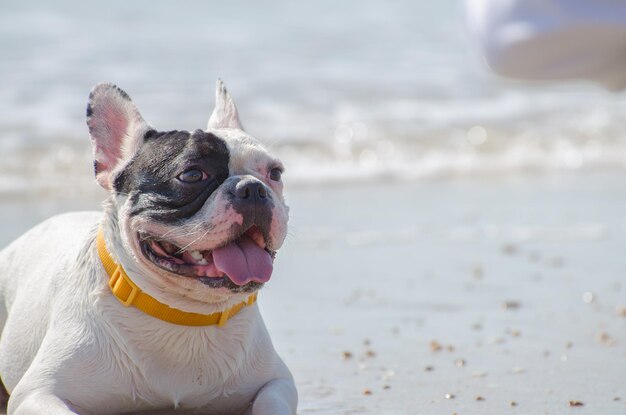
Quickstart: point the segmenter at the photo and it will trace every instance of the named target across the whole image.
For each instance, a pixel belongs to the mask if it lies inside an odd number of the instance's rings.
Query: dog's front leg
[[[253,402],[246,415],[295,415],[297,406],[297,391],[292,379],[274,379],[263,386],[257,394]]]
[[[37,414],[56,415],[69,415],[78,413],[61,399],[51,394],[40,392],[37,392],[19,396],[15,394],[10,397],[8,404],[7,413],[13,415],[33,415]],[[86,415],[85,411],[79,413]]]

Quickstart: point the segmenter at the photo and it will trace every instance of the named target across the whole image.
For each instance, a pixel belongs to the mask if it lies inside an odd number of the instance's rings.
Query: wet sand
[[[496,182],[438,183],[329,189],[292,194],[292,237],[279,257],[275,279],[259,300],[277,347],[294,372],[299,384],[302,414],[483,414],[487,413],[562,414],[566,413],[607,414],[626,413],[626,213],[626,180],[619,176],[541,177]]]
[[[626,174],[603,175],[526,177],[497,180],[446,181],[406,184],[373,183],[369,185],[295,189],[288,191],[292,217],[289,240],[278,254],[274,276],[258,300],[275,345],[294,373],[300,391],[300,414],[523,414],[626,414]],[[101,192],[87,195],[41,200],[32,197],[2,201],[0,246],[48,214],[73,208],[97,207]]]

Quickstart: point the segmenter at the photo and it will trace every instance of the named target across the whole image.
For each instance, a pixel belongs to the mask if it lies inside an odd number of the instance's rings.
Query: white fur
[[[106,243],[113,257],[142,289],[162,302],[185,311],[208,313],[225,309],[246,298],[247,294],[203,288],[199,282],[158,272],[140,256],[136,236],[138,228],[161,234],[156,224],[130,220],[126,195],[112,195],[105,205],[105,213],[74,213],[54,217],[35,227],[0,252],[0,375],[10,395],[8,414],[72,414],[165,413],[278,415],[296,413],[297,393],[290,372],[275,352],[256,305],[246,307],[224,326],[190,327],[171,324],[152,317],[133,307],[123,307],[107,286],[108,277],[97,254],[95,239],[98,226],[104,229]],[[277,201],[271,233],[276,236],[275,249],[282,244],[286,232],[287,208],[282,199],[282,184],[267,181],[268,170],[278,162],[240,129],[221,128],[219,136],[224,136],[235,156],[230,167],[231,174],[253,176],[267,184]],[[233,125],[238,118],[234,104],[222,84],[212,119],[215,126]],[[204,220],[236,222],[238,213],[227,210],[216,192],[198,215]],[[103,172],[98,181],[108,187],[111,175],[137,148],[123,147],[120,158],[107,160],[108,166],[117,165]],[[210,249],[217,241],[212,233],[193,242],[201,249]],[[139,114],[131,103],[114,95],[112,105]],[[93,132],[106,135],[106,128],[94,121]],[[132,134],[143,134],[143,127]],[[113,88],[102,89],[108,94]]]
[[[207,129],[230,128],[242,130],[244,129],[240,121],[237,109],[233,99],[231,97],[222,81],[218,79],[216,83],[215,107],[209,119]]]

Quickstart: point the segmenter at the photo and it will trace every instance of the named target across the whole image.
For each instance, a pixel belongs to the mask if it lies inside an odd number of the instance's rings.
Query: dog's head
[[[126,93],[113,84],[98,84],[91,92],[87,109],[87,121],[94,150],[94,165],[97,182],[111,193],[111,206],[114,210],[123,250],[131,257],[142,281],[136,281],[154,291],[216,305],[230,303],[245,297],[262,286],[271,276],[274,256],[286,237],[288,210],[283,198],[282,164],[255,139],[243,131],[235,104],[221,81],[217,81],[216,104],[206,130],[184,131],[158,131],[146,123]]]

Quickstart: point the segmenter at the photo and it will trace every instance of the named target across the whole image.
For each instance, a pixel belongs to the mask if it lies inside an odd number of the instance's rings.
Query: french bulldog
[[[108,82],[96,85],[88,98],[87,121],[93,147],[96,182],[109,192],[103,212],[83,212],[58,215],[36,226],[0,252],[0,377],[8,393],[8,414],[101,414],[142,413],[279,415],[296,413],[297,393],[291,373],[275,351],[256,304],[256,294],[271,277],[275,253],[283,243],[287,233],[288,209],[283,197],[283,164],[243,129],[235,104],[221,80],[217,82],[216,104],[205,131],[158,131],[146,123],[126,92]]]

